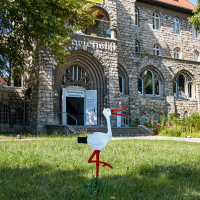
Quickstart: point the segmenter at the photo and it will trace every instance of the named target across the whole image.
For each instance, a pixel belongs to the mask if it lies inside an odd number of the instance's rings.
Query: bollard
[[[21,135],[17,135],[17,139],[21,139]]]

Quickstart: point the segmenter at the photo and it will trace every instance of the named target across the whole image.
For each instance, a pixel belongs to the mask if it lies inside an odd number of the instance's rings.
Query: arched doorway
[[[78,125],[101,125],[105,123],[102,113],[103,107],[106,106],[105,94],[107,93],[106,84],[106,79],[103,68],[97,59],[93,57],[90,53],[80,50],[71,52],[70,56],[67,56],[67,60],[70,61],[70,64],[63,66],[58,66],[56,70],[55,79],[55,87],[57,91],[60,91],[54,105],[54,112],[60,112],[64,113],[67,112],[72,115],[71,120],[68,114],[62,114],[62,124],[75,124],[75,120],[73,118],[77,119]]]

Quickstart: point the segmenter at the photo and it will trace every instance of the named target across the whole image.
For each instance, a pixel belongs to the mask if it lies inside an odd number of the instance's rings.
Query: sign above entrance
[[[100,4],[103,4],[103,0],[86,0],[86,1]]]
[[[85,92],[83,91],[78,91],[66,90],[66,97],[85,97]]]
[[[109,51],[113,52],[116,51],[117,47],[115,43],[113,42],[107,41],[99,42],[101,41],[97,42],[92,42],[86,41],[85,37],[84,40],[80,40],[72,39],[72,46],[79,46],[83,48],[83,49],[86,48],[100,49],[102,50]]]

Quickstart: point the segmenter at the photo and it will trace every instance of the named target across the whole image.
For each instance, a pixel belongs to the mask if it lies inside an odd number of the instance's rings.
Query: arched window
[[[158,30],[160,29],[160,18],[159,14],[155,12],[154,14],[153,12],[153,29]]]
[[[149,70],[145,70],[145,71],[141,73],[139,78],[138,79],[138,94],[141,95],[147,95],[160,96],[160,85],[161,83],[159,79],[155,73],[153,71]]]
[[[173,33],[178,34],[180,34],[180,26],[179,19],[176,17],[174,17],[173,20]]]
[[[199,61],[199,53],[196,51],[194,51],[193,54],[193,61]]]
[[[62,81],[62,85],[65,85],[65,83],[70,82],[78,82],[82,83],[86,85],[89,83],[89,78],[85,70],[81,67],[77,65],[72,65],[74,66],[69,67],[64,73]]]
[[[139,26],[139,13],[137,9],[135,7],[135,25],[138,26]]]
[[[138,41],[135,41],[135,52],[138,53],[140,52],[140,48],[139,43]]]
[[[84,33],[88,35],[90,35],[102,37],[107,37],[107,33],[106,33],[110,26],[110,17],[108,13],[105,9],[98,7],[94,6],[89,12],[90,13],[96,12],[96,15],[95,24],[90,25],[87,29],[85,29]]]
[[[123,94],[124,94],[124,78],[120,72],[121,71],[118,71],[119,81],[119,85],[120,93]]]
[[[119,64],[118,65],[118,73],[119,89],[121,94],[128,95],[129,91],[129,87],[128,84],[129,86],[129,81],[127,73],[125,69]]]
[[[23,85],[22,81],[22,77],[21,75],[17,75],[13,76],[11,72],[10,63],[9,59],[5,56],[0,55],[0,60],[1,66],[2,66],[6,68],[7,68],[7,70],[3,70],[2,73],[4,78],[5,76],[4,81],[4,85],[7,86],[21,87]]]
[[[0,106],[0,124],[9,124],[9,113],[10,115],[9,111],[9,107],[5,105],[4,104],[1,108]]]
[[[173,92],[175,97],[187,98],[191,98],[193,97],[192,92],[192,83],[189,77],[185,74],[181,73],[182,74],[177,75],[174,82],[173,87]]]
[[[155,44],[153,48],[153,55],[159,55],[157,56],[161,55],[161,53],[160,46],[157,44]]]
[[[174,58],[178,58],[176,59],[180,58],[180,49],[179,48],[175,48],[174,51]]]
[[[109,38],[111,37],[111,33],[110,29],[107,29],[106,33],[106,37]]]

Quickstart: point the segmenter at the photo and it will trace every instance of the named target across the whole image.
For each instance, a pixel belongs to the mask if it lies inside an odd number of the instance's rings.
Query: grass
[[[63,200],[85,200],[89,199],[96,200],[118,199],[119,200],[146,200],[165,199],[169,200],[178,199],[182,200],[191,199],[200,199],[200,145],[197,143],[191,143],[172,141],[123,140],[110,141],[107,146],[100,154],[100,160],[108,163],[112,165],[113,169],[106,167],[100,167],[100,179],[105,185],[104,189],[95,196],[93,189],[89,187],[90,181],[95,174],[95,164],[86,163],[94,150],[86,144],[78,144],[75,137],[58,137],[52,138],[44,137],[43,140],[21,141],[2,141],[0,147],[0,199],[3,200],[35,200]]]

